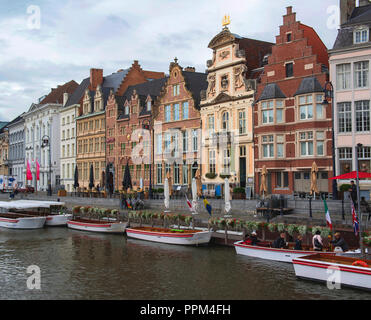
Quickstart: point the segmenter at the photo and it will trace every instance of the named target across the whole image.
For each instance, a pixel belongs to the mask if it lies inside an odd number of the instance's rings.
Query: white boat
[[[341,285],[364,289],[371,290],[371,261],[353,257],[333,256],[328,256],[321,254],[316,254],[293,259],[293,262],[295,273],[298,278],[323,282],[332,281],[334,286],[337,283]]]
[[[45,226],[66,226],[68,220],[72,219],[72,214],[63,214],[51,213],[51,206],[60,207],[65,206],[63,202],[46,201],[24,200],[17,200],[19,201],[0,202],[0,209],[13,210],[17,212],[7,211],[7,213],[13,214],[17,214],[19,213],[31,216],[45,216],[46,218]],[[38,211],[41,209],[45,209],[49,211],[44,212]],[[34,210],[37,209],[37,211],[26,211],[29,210]]]
[[[0,227],[8,228],[13,229],[38,229],[43,228],[46,221],[46,217],[38,216],[32,216],[19,214],[9,213],[0,213]]]
[[[245,244],[243,240],[234,243],[235,248],[237,254],[243,255],[251,257],[277,261],[291,263],[293,259],[304,256],[314,254],[316,251],[306,250],[280,249],[270,247],[270,242],[260,242],[259,245],[254,245],[256,246]],[[337,254],[333,252],[321,252],[325,256],[333,256]],[[355,254],[353,251],[348,254]],[[347,254],[346,252],[341,254]]]
[[[125,231],[128,222],[117,222],[107,221],[101,220],[101,221],[82,218],[74,218],[66,223],[69,228],[77,230],[94,232],[107,233],[116,233],[123,234]]]
[[[128,237],[148,241],[164,243],[168,244],[187,245],[195,245],[206,244],[210,242],[212,231],[210,231],[179,229],[154,228],[148,227],[137,227],[133,228],[127,228],[126,233]]]

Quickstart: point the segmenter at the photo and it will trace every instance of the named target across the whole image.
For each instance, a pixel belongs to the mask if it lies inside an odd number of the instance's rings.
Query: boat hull
[[[0,227],[2,227],[12,229],[39,229],[44,227],[46,221],[46,217],[28,217],[16,218],[0,217]]]
[[[91,221],[88,222],[82,221],[69,220],[67,223],[68,228],[74,229],[76,230],[93,232],[106,233],[123,234],[125,231],[127,224],[128,223],[108,223],[110,222],[104,223],[95,223]]]
[[[239,241],[234,244],[237,254],[243,255],[251,257],[283,262],[292,263],[293,259],[304,256],[313,254],[313,251],[301,251],[285,249],[279,249],[266,247],[262,247],[243,244],[243,241]],[[336,254],[332,252],[324,252],[323,254],[331,256]]]
[[[65,214],[61,215],[50,215],[46,217],[46,220],[45,225],[48,226],[67,226],[67,222],[72,219],[72,214]]]
[[[324,282],[337,280],[341,285],[362,289],[371,290],[371,268],[347,265],[339,263],[334,263],[323,261],[316,261],[303,257],[294,259],[293,262],[296,276],[299,278],[308,280]],[[335,272],[337,272],[336,277],[330,277],[333,273],[335,276]]]
[[[126,233],[128,237],[147,241],[163,243],[169,244],[184,245],[193,245],[208,244],[211,238],[212,232],[208,231],[191,233],[185,234],[179,233],[175,233],[157,232],[141,230],[127,228]]]

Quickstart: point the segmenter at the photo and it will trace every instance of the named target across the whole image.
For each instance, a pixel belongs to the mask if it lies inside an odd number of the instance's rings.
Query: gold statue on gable
[[[222,24],[223,27],[227,27],[231,22],[230,16],[229,15],[225,15],[223,19]]]

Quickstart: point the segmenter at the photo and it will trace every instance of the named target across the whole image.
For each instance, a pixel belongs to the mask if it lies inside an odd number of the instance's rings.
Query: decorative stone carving
[[[229,78],[227,74],[225,76],[224,74],[221,78],[221,87],[223,91],[228,90],[229,86]]]
[[[245,51],[241,49],[242,50],[237,50],[236,48],[236,57],[238,58],[242,58],[246,57],[246,53]]]
[[[222,60],[227,59],[230,55],[230,51],[228,50],[224,50],[226,51],[223,51],[219,53],[219,58]]]
[[[208,81],[209,85],[208,92],[209,96],[214,96],[216,92],[216,78],[215,74],[211,74],[210,76],[209,74]]]
[[[234,68],[235,89],[238,89],[241,88],[245,83],[244,79],[245,80],[244,76],[247,70],[247,67],[244,65],[239,66]]]

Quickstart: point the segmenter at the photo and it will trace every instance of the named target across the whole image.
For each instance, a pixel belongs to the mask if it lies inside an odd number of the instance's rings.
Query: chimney
[[[368,0],[359,0],[359,7],[369,5],[370,3],[370,1]]]
[[[292,13],[292,6],[289,6],[285,9],[287,9],[287,15],[293,14]]]
[[[69,93],[64,93],[63,96],[63,106],[65,106],[67,102],[69,97]]]
[[[353,11],[356,6],[356,0],[340,0],[340,25],[342,25],[348,21]]]
[[[195,72],[196,71],[195,67],[189,67],[189,66],[185,68],[184,71],[191,72]]]
[[[90,69],[90,84],[89,88],[91,91],[95,91],[98,85],[101,85],[103,82],[103,69]]]

